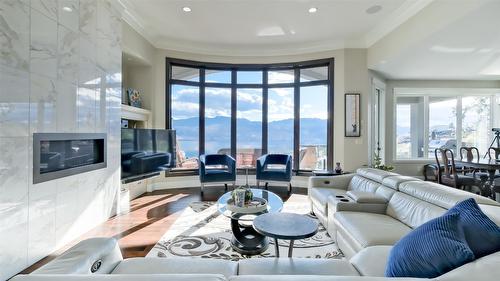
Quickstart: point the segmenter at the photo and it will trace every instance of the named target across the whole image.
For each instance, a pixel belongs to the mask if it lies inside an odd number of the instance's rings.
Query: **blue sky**
[[[172,90],[173,114],[173,119],[182,119],[198,116],[199,104],[199,97],[198,88],[194,87],[179,85],[174,85]],[[327,95],[327,86],[301,87],[301,118],[311,118],[328,119],[326,103]],[[293,118],[293,88],[270,88],[268,95],[268,118],[270,122],[275,121],[289,119]],[[237,94],[237,117],[247,119],[253,121],[261,121],[262,97],[262,89],[249,88],[247,89],[238,89]],[[205,98],[206,102],[205,113],[207,118],[212,118],[218,116],[230,116],[230,88],[206,88],[205,93]],[[241,83],[259,83],[262,81],[261,76],[261,72],[239,71],[237,80]],[[220,71],[207,74],[206,78],[207,82],[213,82],[226,83],[230,82],[230,71]],[[293,72],[269,72],[269,82],[274,83],[281,82],[281,83],[293,81]]]

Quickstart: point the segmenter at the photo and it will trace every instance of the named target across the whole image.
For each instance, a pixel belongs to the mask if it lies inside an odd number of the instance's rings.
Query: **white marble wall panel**
[[[34,9],[31,9],[31,21],[30,28],[31,32],[30,49],[30,69],[31,73],[48,76],[52,78],[57,78],[57,22]]]
[[[57,0],[31,0],[31,7],[39,12],[52,19],[57,22],[58,12],[58,4]]]
[[[76,32],[79,30],[79,0],[58,0],[59,5],[58,10],[58,19],[60,24]]]
[[[62,81],[58,81],[57,86],[57,98],[58,102],[57,111],[57,132],[75,133],[77,128],[77,98],[78,90],[76,85]]]
[[[18,272],[19,269],[27,266],[28,220],[28,142],[26,137],[15,137],[11,138],[0,138],[0,234],[0,248],[2,252],[0,255],[0,279],[4,279]]]
[[[25,71],[10,67],[0,65],[0,137],[18,137],[22,136],[27,137],[29,128],[29,73]]]
[[[20,69],[25,71],[29,71],[30,43],[30,7],[21,1],[15,0],[2,0],[0,3],[0,64]]]
[[[97,28],[96,30],[97,22],[97,12],[96,14],[97,6],[97,0],[80,0],[80,8],[79,12],[80,12],[79,18],[80,30],[81,34],[89,40],[95,41],[97,37]]]
[[[121,92],[121,23],[113,7],[105,0],[0,0],[0,156],[0,240],[0,280],[6,279],[87,231],[115,213],[120,186],[120,100]],[[37,132],[103,132],[108,134],[108,168],[37,184],[32,184],[33,154],[33,134]],[[98,48],[108,49],[98,56]]]
[[[79,59],[79,33],[75,31],[71,30],[67,28],[62,25],[58,25],[58,79],[70,83],[77,84],[78,80],[79,66],[78,67]]]
[[[31,74],[30,79],[31,94],[30,95],[30,132],[33,133],[37,132],[40,133],[47,132],[45,133],[55,132],[57,129],[56,117],[57,95],[57,80],[55,79],[35,74]]]

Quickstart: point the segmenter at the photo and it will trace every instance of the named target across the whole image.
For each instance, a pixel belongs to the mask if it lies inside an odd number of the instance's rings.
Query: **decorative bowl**
[[[245,214],[250,214],[262,212],[268,209],[267,208],[268,203],[266,199],[254,197],[251,202],[248,203],[241,207],[235,205],[233,200],[232,198],[228,200],[226,207],[228,210],[234,213]]]

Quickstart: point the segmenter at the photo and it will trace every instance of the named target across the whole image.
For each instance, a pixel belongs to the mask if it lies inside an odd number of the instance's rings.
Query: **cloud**
[[[290,83],[294,82],[294,75],[293,70],[291,71],[269,71],[268,75],[269,75],[268,79],[269,83],[273,84],[278,83]]]

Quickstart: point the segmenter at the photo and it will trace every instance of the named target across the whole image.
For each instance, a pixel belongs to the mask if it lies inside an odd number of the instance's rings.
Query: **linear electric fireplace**
[[[107,167],[106,152],[106,134],[102,133],[35,133],[33,136],[33,184],[39,183],[86,172]]]

